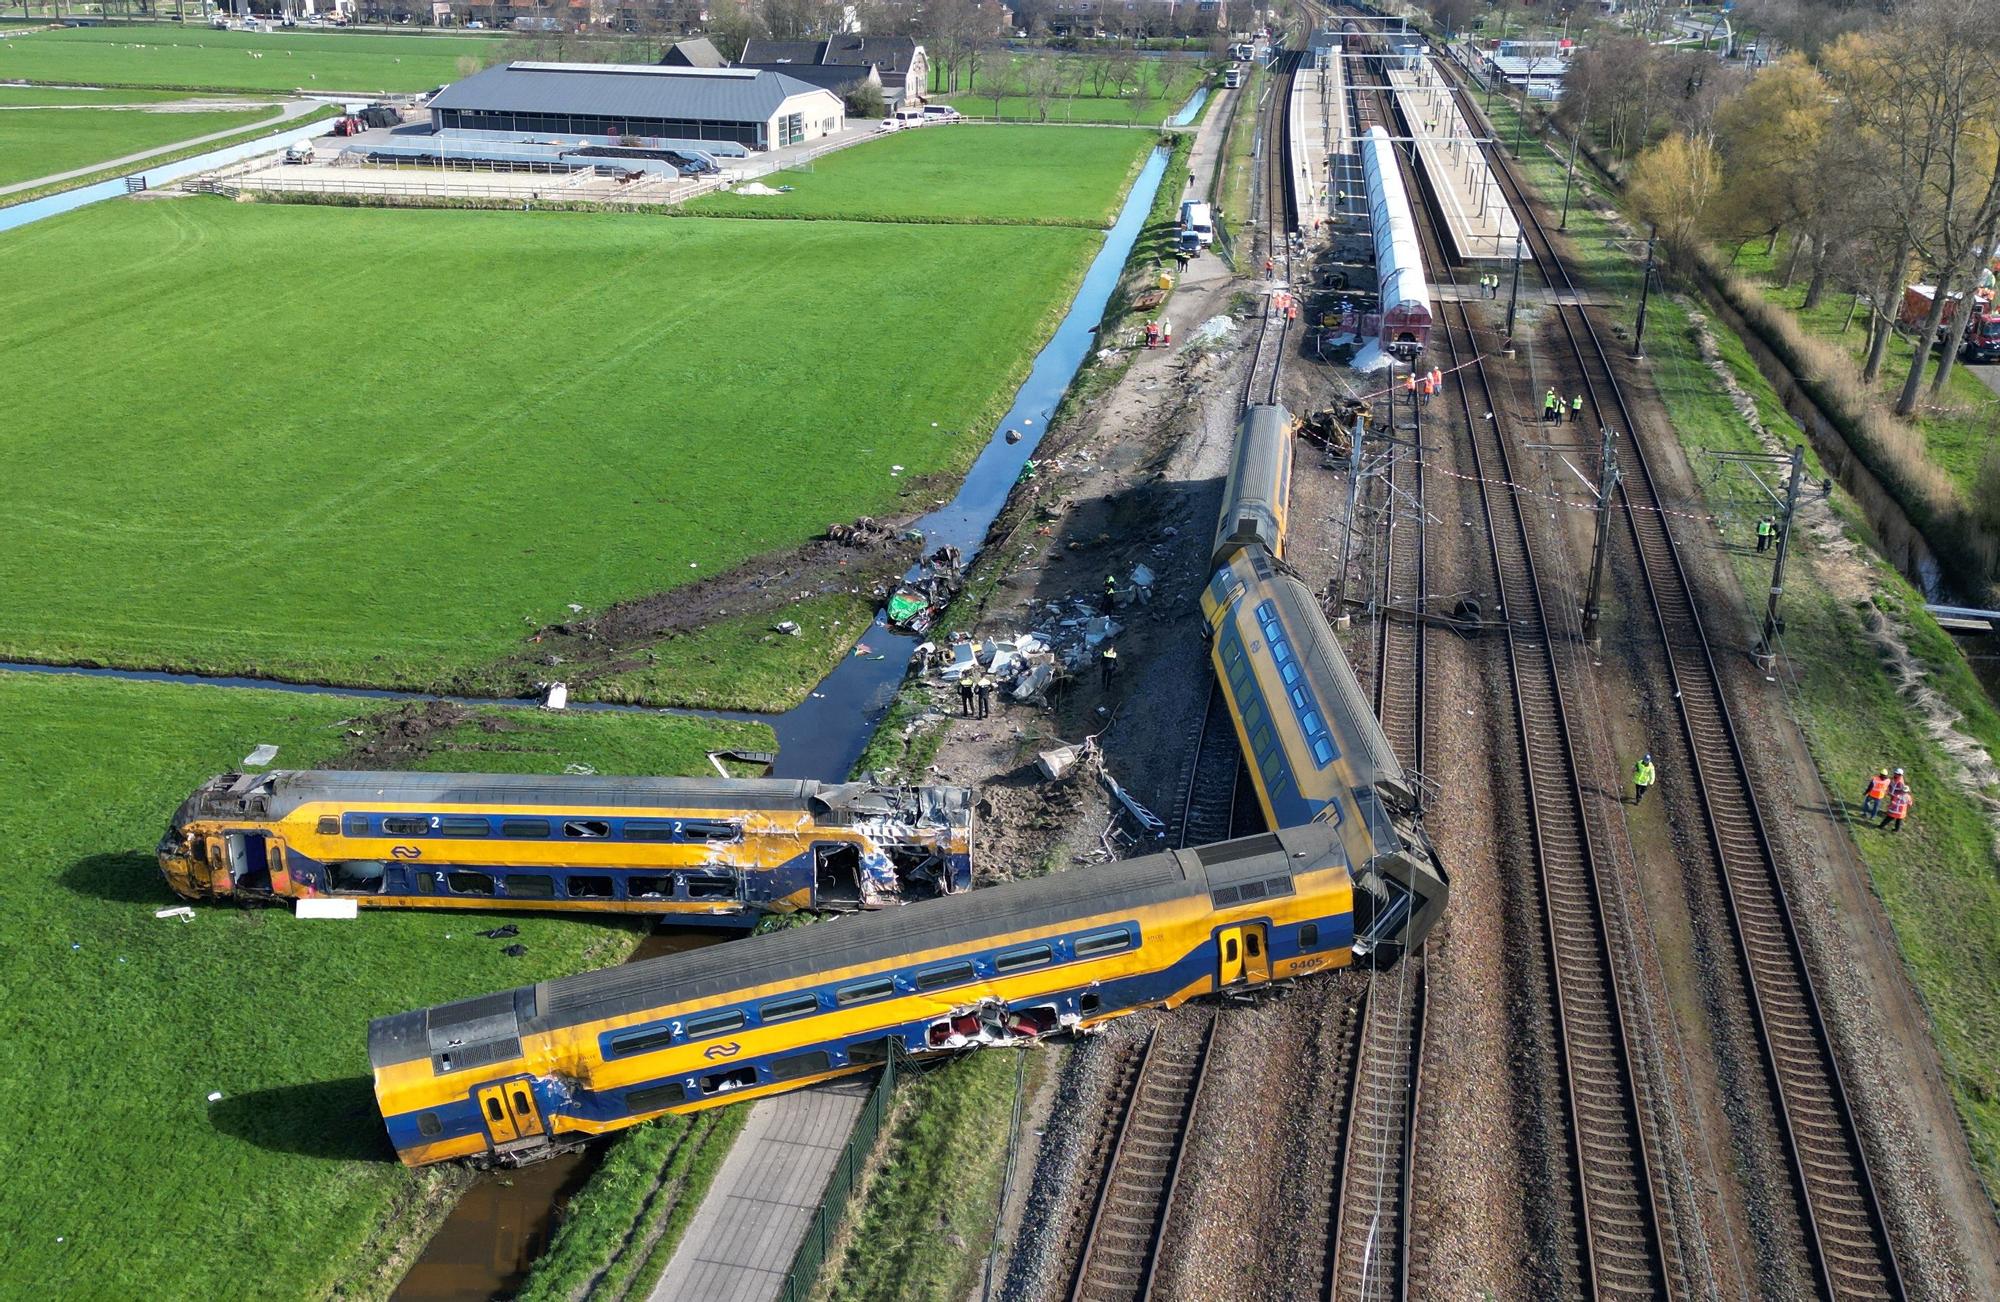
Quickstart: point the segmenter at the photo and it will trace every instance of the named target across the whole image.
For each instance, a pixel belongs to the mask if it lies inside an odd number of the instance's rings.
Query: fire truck
[[[2000,362],[2000,311],[1995,310],[1993,286],[1981,286],[1973,292],[1973,315],[1967,322],[1960,352],[1961,360],[1971,363]],[[1936,290],[1936,286],[1921,283],[1907,285],[1899,316],[1899,325],[1918,330],[1928,316]],[[1947,297],[1937,346],[1942,347],[1964,297],[1961,293]]]

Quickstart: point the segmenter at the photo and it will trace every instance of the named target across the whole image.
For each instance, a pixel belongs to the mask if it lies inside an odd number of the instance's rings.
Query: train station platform
[[[1351,151],[1343,61],[1335,56],[1326,66],[1315,67],[1308,63],[1300,67],[1294,79],[1288,113],[1288,131],[1292,146],[1292,220],[1294,228],[1309,234],[1317,230],[1319,222],[1333,217],[1338,184],[1331,171],[1332,160]]]
[[[1460,262],[1510,262],[1514,256],[1518,225],[1474,132],[1465,120],[1443,77],[1426,61],[1416,69],[1392,68],[1388,74],[1394,95],[1416,143],[1418,157],[1444,217],[1448,235]]]
[[[775,1302],[849,1135],[873,1087],[873,1074],[825,1083],[750,1103],[750,1115],[648,1302],[699,1298],[707,1302]]]

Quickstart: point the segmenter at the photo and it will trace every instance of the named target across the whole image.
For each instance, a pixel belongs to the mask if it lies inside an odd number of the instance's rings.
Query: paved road
[[[117,158],[96,162],[89,165],[0,187],[0,196],[54,184],[70,179],[141,163],[148,159],[196,145],[224,139],[261,127],[275,130],[287,123],[324,107],[324,102],[315,100],[286,101],[279,115],[262,123],[234,127]]]

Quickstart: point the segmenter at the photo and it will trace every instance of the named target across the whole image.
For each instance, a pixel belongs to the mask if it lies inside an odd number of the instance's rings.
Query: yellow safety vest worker
[[[1649,787],[1654,784],[1656,777],[1655,767],[1651,764],[1643,760],[1635,764],[1633,776],[1634,785],[1640,787]]]

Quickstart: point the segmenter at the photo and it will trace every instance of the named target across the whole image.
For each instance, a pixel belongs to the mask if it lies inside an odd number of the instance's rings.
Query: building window
[[[779,136],[778,145],[782,148],[800,143],[805,139],[804,120],[802,114],[790,114],[779,119]]]

